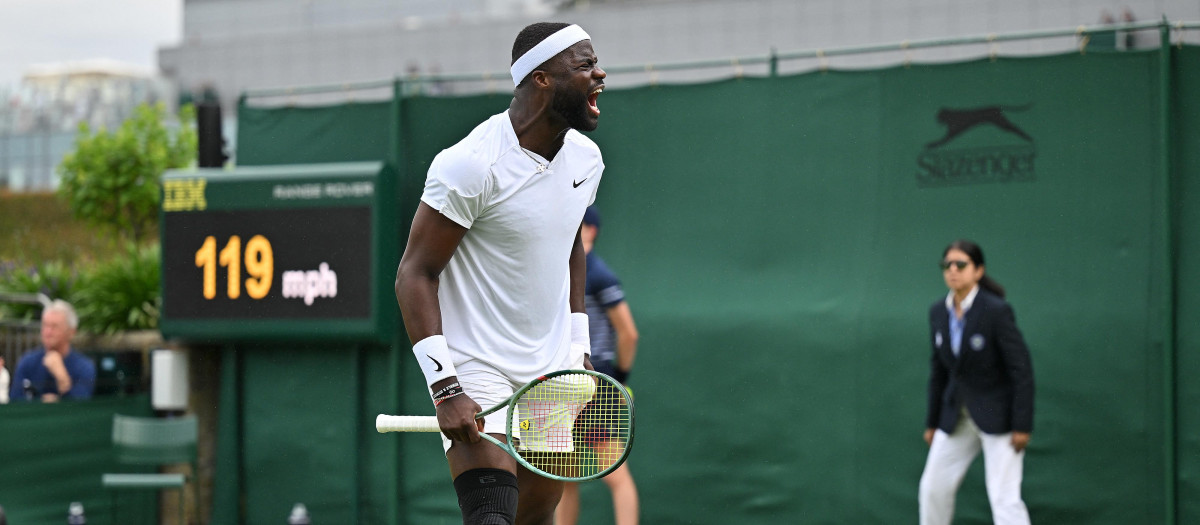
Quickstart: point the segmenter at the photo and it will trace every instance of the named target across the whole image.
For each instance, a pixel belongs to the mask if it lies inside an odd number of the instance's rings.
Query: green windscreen
[[[1167,522],[1169,494],[1177,488],[1177,523],[1200,521],[1200,421],[1187,408],[1200,394],[1189,374],[1200,366],[1197,319],[1200,243],[1195,232],[1200,156],[1198,49],[1184,46],[1165,61],[1159,52],[1095,53],[906,67],[608,91],[600,97],[601,127],[589,135],[603,151],[606,168],[597,203],[605,221],[595,249],[620,278],[642,339],[631,384],[637,406],[637,441],[628,463],[639,488],[643,523],[905,523],[917,519],[917,485],[927,450],[922,438],[930,351],[927,310],[947,292],[936,264],[949,241],[968,237],[983,246],[988,273],[1005,286],[1032,354],[1037,386],[1033,440],[1026,459],[1023,495],[1036,523],[1118,524]],[[241,486],[246,497],[269,498],[274,507],[245,514],[276,521],[291,494],[320,494],[308,508],[343,523],[391,522],[431,524],[460,522],[456,500],[437,435],[372,435],[373,413],[433,414],[426,389],[401,333],[390,351],[319,349],[252,348],[242,357]],[[396,159],[400,247],[432,156],[508,105],[509,96],[402,99],[398,107],[354,105],[263,114],[241,126],[239,152],[268,163]],[[980,461],[972,468],[959,493],[957,524],[991,523]],[[585,523],[613,520],[608,490],[599,482],[582,486]],[[345,432],[295,436],[291,425],[320,423]],[[331,121],[355,145],[337,146],[327,132],[305,138]],[[302,452],[337,480],[289,462]],[[398,138],[382,152],[362,145],[386,135]],[[270,413],[293,404],[303,405],[304,416]],[[272,374],[286,372],[297,382],[280,386]],[[348,509],[350,494],[359,494],[356,514]]]
[[[1178,388],[1178,395],[1175,405],[1178,428],[1177,438],[1179,489],[1179,523],[1200,522],[1200,413],[1193,409],[1200,400],[1200,383],[1194,380],[1196,372],[1200,372],[1200,231],[1196,230],[1200,222],[1200,101],[1196,95],[1200,90],[1200,47],[1185,47],[1173,51],[1175,61],[1173,71],[1177,78],[1173,91],[1175,107],[1174,152],[1175,179],[1172,188],[1174,218],[1179,226],[1171,251],[1176,254],[1175,279],[1176,309],[1175,313],[1177,366],[1175,372]]]
[[[604,150],[607,167],[598,202],[606,220],[596,250],[621,276],[642,337],[634,384],[639,405],[639,443],[630,465],[641,476],[645,517],[697,523],[752,523],[792,516],[809,523],[899,523],[916,517],[916,487],[927,450],[921,438],[929,355],[927,307],[947,293],[936,264],[949,241],[965,236],[984,246],[989,273],[1006,286],[1033,355],[1038,388],[1033,447],[1026,462],[1025,497],[1039,522],[1151,522],[1162,513],[1162,399],[1159,297],[1170,278],[1156,272],[1164,232],[1153,190],[1161,181],[1157,53],[989,61],[625,91],[602,96],[603,122],[594,137]],[[975,474],[960,493],[959,516],[968,522],[986,522],[990,515],[981,477]]]
[[[112,443],[112,422],[114,414],[144,417],[153,416],[148,395],[137,395],[128,397],[100,397],[85,401],[74,401],[46,404],[16,401],[0,407],[0,502],[9,523],[66,523],[70,504],[77,501],[83,505],[85,516],[90,523],[107,523],[113,518],[124,524],[136,525],[156,523],[159,519],[155,505],[157,490],[108,490],[100,484],[105,473],[145,473],[155,471],[155,466],[118,463]],[[179,492],[170,492],[168,497],[174,499]]]
[[[243,104],[239,105],[237,162],[238,166],[390,160],[388,154],[394,150],[390,133],[392,122],[391,102],[365,102],[331,107],[300,107],[260,108]]]

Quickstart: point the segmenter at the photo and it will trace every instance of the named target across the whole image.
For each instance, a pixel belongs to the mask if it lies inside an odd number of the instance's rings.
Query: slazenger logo
[[[936,186],[996,182],[1035,181],[1035,164],[1036,150],[1033,138],[1011,120],[1008,114],[1023,112],[1031,108],[1032,103],[1021,106],[1008,106],[998,105],[964,109],[941,108],[935,117],[946,129],[944,136],[927,144],[917,159],[917,183],[922,186]],[[969,146],[954,146],[955,141],[962,145],[962,138],[971,131],[983,127],[997,129],[1004,132],[997,138],[992,138],[981,145],[977,141]]]
[[[282,297],[287,298],[302,298],[305,304],[311,306],[317,297],[333,298],[337,296],[337,274],[329,268],[328,263],[322,262],[317,270],[297,271],[283,271],[282,276]]]

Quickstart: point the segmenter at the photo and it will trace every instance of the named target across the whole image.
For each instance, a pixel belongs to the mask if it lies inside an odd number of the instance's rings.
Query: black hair
[[[527,52],[544,40],[558,31],[570,25],[570,24],[558,22],[539,22],[527,26],[518,33],[513,45],[510,65],[514,63]],[[528,74],[518,85],[523,84],[528,77]]]
[[[960,239],[954,241],[947,246],[943,253],[943,260],[950,250],[959,250],[965,253],[975,266],[983,267],[986,265],[982,249],[977,244],[972,241],[964,239]],[[986,271],[978,283],[981,287],[998,296],[1004,298],[1006,293],[1004,287],[989,276]]]

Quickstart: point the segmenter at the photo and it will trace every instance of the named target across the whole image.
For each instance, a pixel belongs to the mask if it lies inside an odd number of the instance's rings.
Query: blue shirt
[[[586,255],[585,305],[588,316],[591,348],[591,362],[596,371],[611,375],[615,371],[617,355],[616,350],[616,334],[606,311],[624,301],[624,294],[617,277],[593,251]]]
[[[965,319],[968,311],[969,311],[978,292],[979,287],[975,286],[968,294],[961,303],[961,308],[963,313],[962,318],[956,317],[953,301],[953,292],[949,293],[946,299],[946,305],[949,315],[949,330],[951,348],[954,355],[958,356],[960,353],[962,337],[965,325]]]
[[[58,393],[56,379],[43,364],[46,349],[38,347],[21,358],[16,368],[10,387],[10,403],[26,400],[23,388],[24,379],[29,379],[36,392],[35,399],[46,393]],[[96,370],[92,360],[73,349],[64,359],[64,365],[72,382],[71,389],[60,396],[63,400],[72,399],[78,400],[91,399],[96,381]]]

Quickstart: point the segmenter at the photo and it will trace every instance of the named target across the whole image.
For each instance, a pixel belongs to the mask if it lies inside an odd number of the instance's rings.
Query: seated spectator
[[[7,404],[9,401],[9,391],[10,389],[11,377],[5,365],[5,361],[3,357],[0,357],[0,404]],[[0,525],[4,525],[1,522]]]
[[[42,346],[26,353],[17,364],[10,387],[10,397],[12,401],[28,401],[55,402],[61,399],[81,400],[91,398],[96,380],[96,367],[90,359],[71,348],[70,343],[78,326],[78,318],[71,304],[61,300],[54,300],[42,312],[41,334]]]

